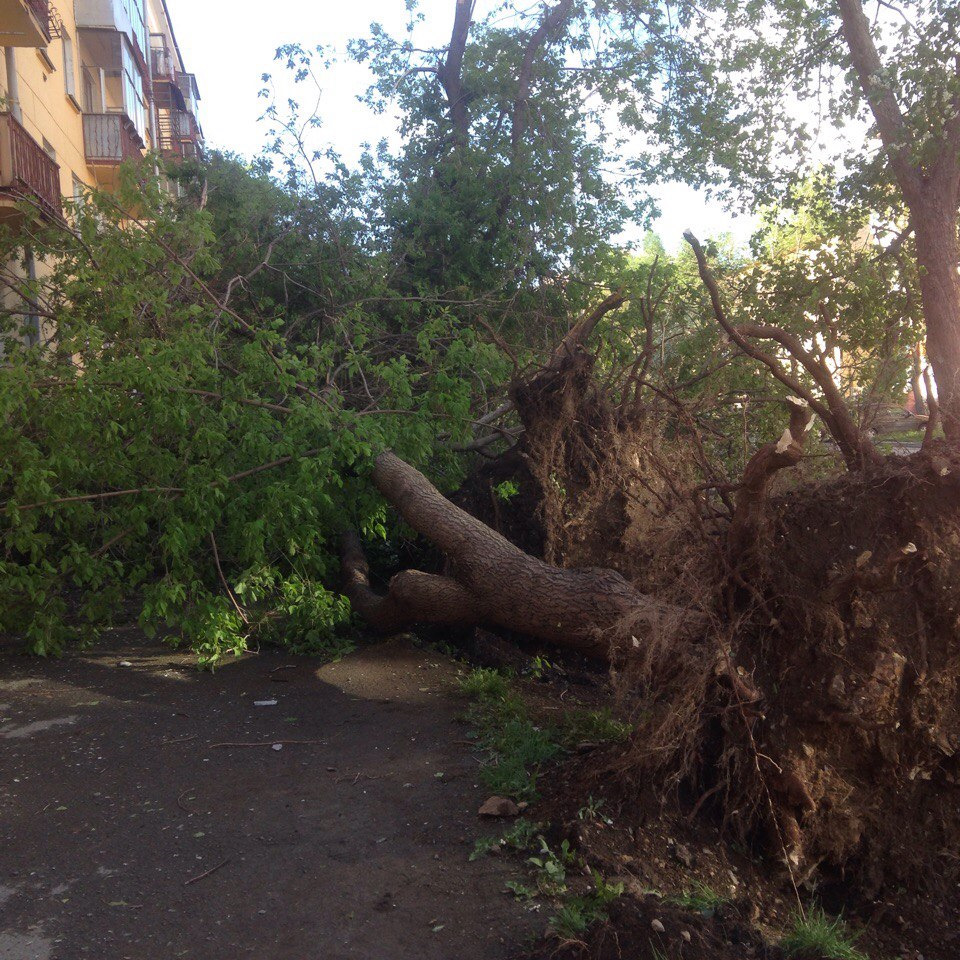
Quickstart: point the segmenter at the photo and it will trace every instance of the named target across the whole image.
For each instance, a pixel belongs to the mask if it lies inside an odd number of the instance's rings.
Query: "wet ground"
[[[485,795],[477,780],[478,765],[456,716],[464,707],[454,688],[456,665],[438,654],[397,641],[365,648],[332,665],[266,652],[229,663],[212,675],[198,672],[189,656],[127,636],[113,646],[49,661],[26,658],[10,647],[0,651],[0,960],[112,960],[121,958],[215,960],[255,957],[265,960],[407,960],[489,960],[510,957],[546,922],[502,893],[513,866],[490,857],[468,862],[474,839],[492,829],[475,816]]]

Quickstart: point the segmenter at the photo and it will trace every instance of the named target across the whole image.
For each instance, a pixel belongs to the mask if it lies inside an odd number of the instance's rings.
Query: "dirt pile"
[[[957,902],[960,856],[960,456],[943,448],[904,459],[892,458],[878,469],[796,489],[771,501],[761,560],[746,579],[730,566],[716,585],[716,630],[686,645],[665,643],[645,657],[625,658],[618,680],[621,697],[639,725],[631,750],[607,763],[599,775],[644,786],[648,804],[681,798],[722,824],[725,832],[763,850],[801,885],[807,882],[869,899],[904,885],[942,903]]]
[[[894,883],[954,889],[960,867],[960,456],[943,449],[891,461],[875,472],[845,476],[825,485],[798,490],[772,504],[770,547],[751,622],[741,633],[734,656],[759,698],[742,711],[753,716],[751,736],[759,745],[759,763],[740,763],[739,786],[728,791],[750,795],[761,809],[769,786],[779,836],[798,874],[854,878],[868,897]],[[728,738],[742,756],[751,753],[744,723],[726,724]]]

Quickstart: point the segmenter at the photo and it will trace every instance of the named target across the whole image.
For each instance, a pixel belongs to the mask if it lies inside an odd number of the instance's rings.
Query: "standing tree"
[[[678,99],[669,135],[676,157],[653,168],[695,184],[717,186],[753,203],[778,193],[818,163],[836,161],[845,176],[840,192],[859,205],[868,197],[876,217],[899,229],[898,248],[912,235],[908,248],[915,259],[926,330],[926,349],[935,374],[945,434],[954,442],[960,441],[960,287],[957,218],[960,201],[960,74],[957,52],[960,41],[960,8],[943,0],[910,0],[898,5],[877,1],[870,20],[861,0],[809,3],[792,0],[745,4],[714,0],[688,21],[685,36],[720,75],[728,93],[726,104],[714,98],[714,115],[706,120],[697,108]],[[876,136],[845,138],[842,130],[870,117]],[[846,155],[837,156],[834,141],[847,144]]]

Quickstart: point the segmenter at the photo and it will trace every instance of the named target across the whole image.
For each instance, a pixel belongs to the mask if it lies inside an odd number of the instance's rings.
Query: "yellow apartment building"
[[[0,75],[0,219],[24,198],[37,202],[48,214],[60,216],[63,196],[77,196],[85,185],[111,189],[120,163],[152,149],[171,157],[197,156],[202,150],[202,134],[198,114],[199,93],[194,75],[188,73],[179,50],[165,0],[15,0],[0,0],[0,43],[3,65]]]
[[[62,218],[64,196],[79,198],[86,187],[113,188],[120,163],[153,150],[169,158],[195,157],[202,153],[203,139],[198,107],[200,97],[195,77],[188,72],[181,56],[165,0],[0,0],[0,44],[3,64],[0,68],[0,222],[13,230],[22,219],[20,207],[24,201],[35,204],[46,217]],[[28,340],[40,338],[40,325],[34,320],[28,323]],[[38,267],[27,250],[26,269],[32,276]]]

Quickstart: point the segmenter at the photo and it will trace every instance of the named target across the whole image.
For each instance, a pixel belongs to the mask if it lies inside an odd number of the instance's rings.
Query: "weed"
[[[475,841],[473,850],[469,856],[469,861],[474,861],[481,858],[487,854],[501,849],[502,840],[494,836],[485,836],[479,838]]]
[[[800,960],[821,960],[868,960],[866,955],[853,946],[857,935],[849,932],[842,917],[832,918],[821,908],[810,909],[805,917],[798,914],[794,916],[791,930],[779,945],[788,957]]]
[[[485,739],[484,745],[490,753],[491,761],[481,772],[481,779],[495,793],[520,799],[533,799],[536,795],[536,783],[541,767],[558,754],[560,748],[549,734],[524,717],[511,719],[491,732]]]
[[[668,898],[668,902],[684,908],[696,911],[708,917],[712,915],[727,902],[728,898],[719,893],[703,882],[698,882],[693,887],[676,896]]]
[[[509,880],[505,882],[505,888],[514,895],[515,898],[522,901],[530,901],[536,897],[537,891],[529,886],[518,881]]]
[[[541,849],[537,856],[528,858],[528,863],[535,868],[538,889],[546,896],[558,896],[566,891],[566,875],[567,867],[575,864],[577,860],[576,854],[572,852],[568,841],[564,841],[561,847],[559,855],[551,849],[545,839],[541,837]]]
[[[610,817],[600,812],[604,804],[603,799],[596,800],[592,795],[589,796],[586,804],[577,811],[577,818],[582,821],[596,821],[601,822],[608,826],[613,825],[613,821]]]
[[[526,675],[535,680],[540,680],[552,672],[559,670],[558,665],[541,656],[534,656],[524,671]]]

